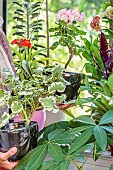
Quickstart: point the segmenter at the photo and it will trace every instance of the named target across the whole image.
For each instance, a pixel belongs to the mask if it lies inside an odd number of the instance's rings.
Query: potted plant
[[[81,46],[80,45],[80,36],[82,36],[86,35],[86,32],[85,32],[78,27],[81,27],[77,24],[84,21],[84,15],[77,9],[79,8],[76,8],[72,9],[60,9],[56,15],[56,27],[52,28],[49,29],[50,33],[51,33],[51,37],[55,37],[56,39],[56,41],[52,44],[50,48],[51,50],[55,50],[58,46],[66,47],[67,48],[69,52],[69,56],[65,64],[64,69],[65,69],[63,75],[66,80],[66,81],[70,82],[70,85],[67,85],[65,91],[67,98],[66,100],[68,101],[77,99],[79,93],[78,90],[80,86],[81,80],[83,80],[83,74],[80,73],[68,72],[67,69],[68,66],[73,57],[80,54],[82,50]]]
[[[5,74],[7,74],[7,79],[3,82],[1,82],[5,87],[11,90],[10,92],[4,90],[0,90],[0,96],[1,100],[0,101],[1,103],[5,103],[11,111],[11,115],[7,114],[9,113],[4,113],[1,119],[2,124],[1,122],[0,124],[1,128],[4,124],[5,125],[0,131],[0,142],[3,148],[5,149],[9,149],[10,148],[5,148],[5,143],[3,146],[4,141],[1,141],[6,137],[2,136],[2,130],[6,132],[9,128],[10,134],[12,130],[14,134],[14,131],[15,133],[14,127],[7,125],[6,123],[11,117],[11,119],[15,116],[19,114],[23,115],[22,116],[22,120],[25,121],[27,126],[28,126],[30,122],[33,118],[34,114],[33,113],[38,109],[43,109],[52,110],[56,112],[58,111],[58,108],[56,104],[65,100],[65,95],[60,96],[56,95],[55,94],[56,91],[63,91],[65,88],[65,82],[63,85],[63,81],[66,82],[63,80],[62,73],[62,69],[60,66],[56,65],[55,67],[51,67],[51,68],[48,67],[41,70],[36,74],[35,75],[34,79],[30,81],[29,80],[25,80],[21,81],[18,76],[14,75],[11,74],[10,71],[4,70]],[[45,74],[49,72],[50,72],[51,70],[51,74]],[[19,125],[19,127],[23,127],[23,123],[22,125]],[[13,142],[12,146],[14,143],[14,135],[13,138]],[[19,147],[20,151],[23,148]],[[16,123],[14,123],[14,124],[16,128]],[[35,139],[36,143],[38,142]],[[60,80],[58,83],[58,79]],[[2,120],[6,119],[5,120],[5,121]],[[21,157],[16,157],[19,158]]]

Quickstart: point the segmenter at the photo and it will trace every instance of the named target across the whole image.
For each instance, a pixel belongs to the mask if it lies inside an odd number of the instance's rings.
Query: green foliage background
[[[56,0],[58,1],[52,0],[48,0],[49,6],[49,27],[54,27],[55,21],[55,16],[58,10],[65,8],[69,9],[70,8],[74,8],[78,7],[80,11],[84,13],[85,17],[85,19],[84,23],[81,23],[83,30],[87,30],[87,32],[91,32],[91,27],[90,29],[89,24],[93,16],[97,15],[102,11],[103,11],[106,5],[106,0],[81,0],[77,1],[73,0]],[[8,0],[8,13],[7,34],[9,42],[15,38],[13,35],[12,27],[16,24],[16,21],[13,20],[14,11],[16,7],[13,3],[13,1],[12,0]],[[51,57],[61,62],[65,62],[67,60],[68,56],[68,50],[65,46],[64,48],[60,47],[53,51],[50,51],[50,57]],[[69,65],[73,67],[69,67],[68,69],[74,71],[81,72],[83,67],[84,61],[82,58],[81,60],[79,56],[75,56]],[[40,0],[43,2],[42,9],[40,14],[40,18],[45,19],[46,17],[45,7],[46,1],[44,0]],[[46,36],[46,20],[45,23],[43,25],[43,32]],[[54,42],[54,38],[50,38],[50,45]],[[41,42],[44,45],[46,45],[46,41],[45,40]],[[37,0],[32,0],[33,2],[37,2]],[[25,0],[21,0],[23,1]],[[19,3],[19,0],[18,1]]]

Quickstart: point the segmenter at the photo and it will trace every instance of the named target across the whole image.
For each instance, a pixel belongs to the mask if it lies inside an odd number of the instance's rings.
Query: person
[[[11,70],[13,74],[14,73],[15,75],[15,69],[14,65],[13,60],[11,49],[10,50],[9,44],[5,35],[5,34],[1,28],[0,29],[0,78],[6,79],[5,78],[6,74],[3,74],[2,70],[3,68],[7,68]],[[18,163],[18,161],[14,162],[10,162],[8,159],[9,157],[13,155],[17,152],[17,148],[15,147],[12,148],[5,153],[0,152],[0,170],[12,170]],[[0,106],[0,118],[2,115],[5,107],[4,106]],[[3,20],[1,16],[0,18],[0,27],[2,26],[3,22]],[[4,88],[1,83],[0,85],[0,89],[3,89]],[[3,111],[2,109],[3,107]],[[0,147],[1,149],[1,145]]]
[[[17,148],[15,147],[12,148],[5,153],[0,152],[0,170],[11,170],[15,167],[16,167],[19,162],[20,161],[12,162],[11,162],[7,159],[12,156],[17,152]]]

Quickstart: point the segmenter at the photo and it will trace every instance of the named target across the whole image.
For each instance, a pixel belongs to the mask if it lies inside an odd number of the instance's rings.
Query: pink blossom
[[[63,20],[63,17],[66,21],[67,20],[66,11],[68,10],[64,9],[60,9],[62,10],[59,10],[56,16],[56,20],[57,22],[61,20]]]
[[[72,9],[68,9],[70,10],[66,10],[68,11],[66,12],[68,17],[68,23],[71,24],[72,24],[75,18],[75,13]]]
[[[68,24],[72,24],[74,20],[75,21],[82,22],[84,19],[84,15],[81,13],[80,12],[78,9],[79,8],[74,8],[76,9],[71,10],[73,9],[65,10],[67,9],[63,9],[59,10],[56,16],[56,20],[57,22],[61,20],[62,21],[64,21]]]
[[[78,22],[83,22],[84,20],[84,14],[82,13],[80,13],[78,18]]]

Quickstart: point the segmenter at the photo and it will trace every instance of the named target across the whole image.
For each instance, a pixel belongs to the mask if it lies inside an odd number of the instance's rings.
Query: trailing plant
[[[18,114],[22,114],[23,119],[29,124],[30,121],[35,110],[40,109],[46,109],[50,111],[53,110],[53,112],[57,112],[59,109],[57,106],[58,103],[63,103],[61,102],[65,101],[66,96],[64,94],[60,95],[55,95],[56,91],[61,92],[63,92],[65,89],[66,82],[63,78],[62,74],[63,70],[61,66],[57,65],[53,66],[50,66],[37,69],[39,70],[33,75],[33,79],[29,81],[28,79],[20,80],[19,76],[15,75],[12,75],[9,71],[5,69],[4,72],[7,76],[7,79],[3,82],[2,80],[1,84],[6,87],[9,91],[9,92],[5,90],[0,90],[0,103],[5,104],[6,104],[9,109],[11,109],[12,113],[10,116],[8,113],[4,113],[0,121],[0,126],[2,126],[7,122],[9,118],[13,118],[14,116]]]

